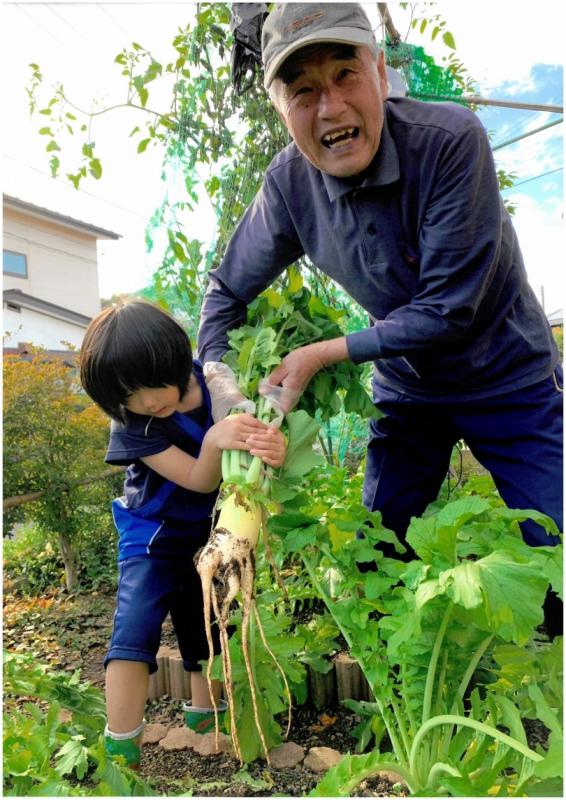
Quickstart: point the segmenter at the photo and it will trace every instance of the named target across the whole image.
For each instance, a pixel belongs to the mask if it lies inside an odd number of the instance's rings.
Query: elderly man
[[[378,49],[369,20],[359,4],[278,4],[265,21],[262,37],[266,89],[293,140],[269,165],[262,187],[236,229],[220,266],[212,272],[202,312],[199,346],[201,360],[218,360],[226,349],[226,331],[242,323],[247,304],[303,254],[340,285],[369,313],[371,325],[361,332],[296,349],[272,372],[269,382],[302,391],[317,371],[341,360],[374,363],[373,396],[384,416],[370,425],[364,492],[364,505],[382,513],[383,523],[403,538],[411,516],[420,515],[439,492],[454,444],[462,438],[490,473],[509,507],[538,509],[552,516],[562,530],[562,376],[556,347],[545,315],[528,283],[516,235],[501,200],[488,137],[476,115],[460,105],[421,102],[401,97],[388,98],[384,54]],[[556,543],[539,525],[525,523],[522,535],[531,546]]]

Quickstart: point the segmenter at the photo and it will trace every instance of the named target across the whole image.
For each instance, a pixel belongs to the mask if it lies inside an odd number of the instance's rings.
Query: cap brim
[[[320,30],[290,45],[279,53],[265,72],[264,79],[264,85],[267,90],[275,78],[277,73],[281,66],[288,57],[295,52],[309,45],[319,43],[343,43],[347,44],[367,46],[375,45],[375,38],[372,32],[357,28],[339,27],[341,28],[326,29]]]

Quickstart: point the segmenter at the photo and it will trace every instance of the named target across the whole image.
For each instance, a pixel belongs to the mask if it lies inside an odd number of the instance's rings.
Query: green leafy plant
[[[554,327],[552,330],[554,339],[558,348],[560,357],[562,360],[564,356],[563,347],[563,327]]]
[[[290,709],[290,685],[299,683],[293,662],[279,656],[271,647],[254,591],[256,548],[262,523],[268,515],[278,511],[278,502],[289,501],[298,494],[304,476],[323,461],[321,455],[314,452],[312,446],[319,427],[307,410],[327,419],[344,405],[349,410],[374,415],[375,409],[366,391],[357,379],[362,370],[349,362],[317,374],[300,400],[301,408],[286,415],[284,425],[288,438],[286,462],[277,474],[260,460],[240,451],[223,452],[220,515],[208,541],[196,561],[203,588],[205,622],[210,643],[212,608],[219,628],[222,646],[222,669],[229,708],[230,728],[236,753],[242,762],[257,757],[261,751],[269,761],[269,749],[280,741],[279,727],[274,718],[282,710],[280,702],[260,683],[261,671],[260,647],[255,644],[255,629],[271,662],[265,674],[273,683],[273,662],[279,671],[275,679]],[[259,383],[288,351],[309,343],[341,335],[341,313],[327,306],[304,286],[299,272],[290,270],[287,286],[279,291],[268,289],[250,307],[247,324],[229,333],[230,349],[224,358],[237,377],[241,391],[248,398],[257,398]],[[236,596],[242,597],[242,611],[238,623],[239,636],[229,642],[228,631],[232,603]],[[257,417],[268,424],[279,413],[266,397],[258,397]],[[281,581],[267,541],[264,536],[264,550],[282,587]],[[213,654],[211,645],[207,671],[208,680],[212,678]],[[239,665],[243,666],[246,680],[241,688]]]
[[[230,349],[224,359],[237,375],[244,374],[240,388],[250,396],[254,396],[261,378],[265,376],[266,369],[256,371],[247,378],[242,368],[246,363],[257,336],[261,331],[261,347],[269,353],[270,363],[274,365],[291,350],[313,342],[343,336],[347,318],[345,310],[337,309],[326,303],[307,286],[299,270],[293,267],[288,270],[284,281],[264,292],[249,305],[247,324],[230,332]],[[306,388],[297,407],[322,421],[328,420],[343,409],[366,418],[379,415],[366,388],[366,373],[362,366],[345,361],[317,373]]]
[[[547,694],[547,672],[560,673],[560,648],[533,638],[542,619],[542,604],[549,584],[561,592],[562,546],[530,548],[523,542],[517,522],[529,518],[556,534],[554,522],[538,512],[509,510],[494,496],[465,495],[412,522],[406,538],[417,557],[408,563],[385,557],[376,547],[380,541],[395,541],[394,535],[382,527],[379,514],[349,507],[347,515],[328,505],[328,475],[318,475],[300,507],[285,511],[270,523],[270,532],[281,537],[284,550],[300,553],[312,580],[367,678],[375,699],[370,703],[349,703],[364,719],[360,736],[377,740],[375,749],[366,755],[346,756],[320,783],[312,795],[349,796],[360,782],[381,769],[393,769],[403,777],[412,794],[475,795],[489,793],[519,795],[541,780],[558,782],[562,772],[555,756],[562,744],[560,722],[562,700],[554,679],[552,695]],[[553,731],[548,752],[528,747],[521,716],[526,706],[516,685],[529,684],[527,709]],[[512,660],[504,646],[513,646],[515,668],[524,670],[515,676],[515,688],[503,691],[504,663],[497,669],[493,659]],[[500,678],[473,688],[475,671],[486,665]],[[537,648],[539,669],[526,656],[519,662],[517,653],[529,654]],[[332,587],[325,586],[323,578],[330,566],[335,573]],[[355,538],[354,530],[363,531],[364,538]]]
[[[113,761],[105,752],[102,734],[105,721],[105,707],[102,693],[87,682],[81,682],[78,673],[53,672],[50,668],[36,663],[31,656],[4,653],[4,681],[5,705],[3,721],[4,791],[6,795],[31,796],[91,796],[95,794],[113,796],[155,795],[150,786],[119,761]],[[43,702],[30,702],[30,698]]]
[[[45,592],[56,591],[66,586],[64,563],[59,549],[53,546],[52,537],[46,536],[45,530],[30,520],[18,526],[16,538],[5,538],[3,543],[4,589],[19,595],[40,595]],[[108,503],[110,492],[106,486],[96,506],[82,507],[83,525],[76,535],[75,542],[80,555],[78,574],[79,584],[74,591],[114,590],[116,582],[116,533],[109,514],[100,514],[104,503]]]

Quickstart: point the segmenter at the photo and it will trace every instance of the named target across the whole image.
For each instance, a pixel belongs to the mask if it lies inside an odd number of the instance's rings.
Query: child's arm
[[[264,462],[274,467],[280,467],[285,460],[286,446],[283,434],[278,430],[267,426],[249,414],[237,414],[228,417],[213,425],[205,435],[198,458],[194,458],[177,447],[173,446],[155,455],[146,456],[141,459],[145,464],[160,475],[184,488],[198,492],[206,493],[214,491],[219,485],[221,478],[221,450],[230,449],[248,450],[252,455],[260,456]]]

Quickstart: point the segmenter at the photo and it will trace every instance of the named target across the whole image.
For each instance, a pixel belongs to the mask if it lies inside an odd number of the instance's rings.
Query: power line
[[[507,187],[501,191],[509,191],[514,189],[524,184],[555,173],[563,170],[563,166],[556,168],[547,172],[537,175],[514,184],[512,187]]]
[[[440,96],[433,94],[419,92],[414,94],[414,97],[435,100],[439,102],[446,101],[453,101],[462,102],[471,105],[475,105],[496,106],[506,108],[520,109],[532,111],[538,110],[553,113],[563,113],[563,106],[551,104],[533,103],[520,102],[498,99],[487,98],[477,95]]]
[[[46,8],[60,20],[66,25],[70,28],[70,30],[76,34],[82,39],[86,42],[88,42],[89,46],[94,46],[94,44],[83,32],[79,30],[67,19],[63,16],[54,8],[52,4],[46,4]]]
[[[64,48],[69,44],[63,41],[54,34],[52,30],[49,29],[38,20],[34,15],[29,13],[25,8],[30,5],[36,5],[30,3],[24,4],[15,4],[15,6],[19,11],[30,19],[59,45]],[[44,3],[38,3],[37,5],[44,6]]]
[[[62,247],[53,247],[45,244],[34,239],[29,238],[10,231],[3,232],[11,239],[20,242],[32,245],[37,249],[56,254],[62,254],[73,257],[73,258],[90,264],[96,261],[96,257],[90,256],[84,256],[67,250]]]
[[[502,141],[501,137],[511,138],[528,132],[529,127],[532,123],[533,119],[530,112],[526,112],[525,116],[514,114],[514,121],[508,124],[507,119],[501,127],[502,131],[493,131],[494,136],[500,136],[499,141]],[[480,113],[485,108],[479,108]],[[495,144],[493,145],[496,147],[499,145]],[[541,112],[542,116],[545,112]],[[544,118],[546,119],[546,113]]]
[[[112,21],[115,26],[122,34],[130,39],[132,37],[126,30],[110,13],[105,6],[100,4],[101,3],[96,3],[96,6]]]
[[[147,217],[95,194],[84,189],[72,189],[81,193],[113,207],[137,217],[147,223],[149,220]],[[9,155],[4,154],[3,157],[8,159],[22,166],[59,183],[70,190],[71,188],[67,181],[61,178],[53,177],[50,173],[25,163]]]
[[[559,118],[561,119],[554,120],[544,125],[524,133],[495,146],[491,147],[492,151],[495,151],[504,147],[522,140],[530,136],[543,131],[547,129],[563,122],[563,118]]]

